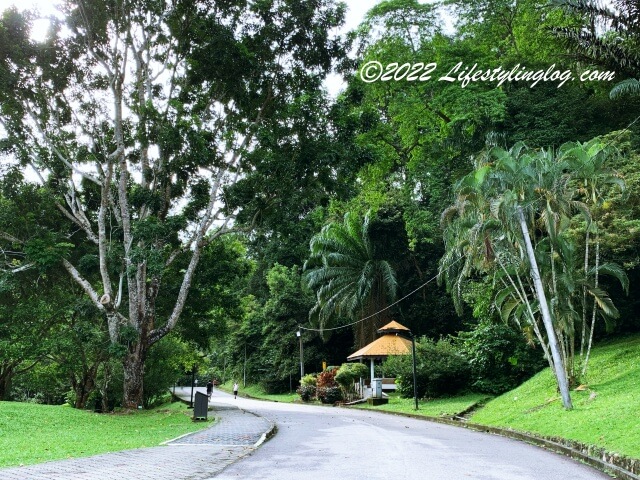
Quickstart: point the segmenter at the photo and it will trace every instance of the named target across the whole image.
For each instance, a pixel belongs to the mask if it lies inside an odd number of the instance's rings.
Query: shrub
[[[469,380],[469,366],[465,357],[460,354],[450,340],[442,339],[437,342],[425,338],[416,342],[416,363],[417,393],[419,397],[439,397],[458,393],[466,386]],[[384,368],[397,372],[396,383],[401,396],[407,398],[413,396],[413,369],[411,355],[389,357]]]
[[[367,376],[368,372],[367,366],[361,363],[344,363],[337,371],[335,377],[335,381],[339,384],[343,391],[345,399],[350,400],[356,397],[357,395],[354,385],[360,378]]]
[[[348,391],[352,389],[354,383],[363,377],[367,377],[368,371],[367,366],[361,363],[345,363],[338,369],[334,379],[344,389]]]
[[[343,399],[342,391],[335,378],[337,374],[338,370],[335,366],[318,374],[317,379],[317,389],[316,394],[318,399],[323,403],[332,404]]]
[[[316,395],[316,390],[317,390],[315,385],[308,385],[302,384],[304,385],[300,385],[296,391],[300,396],[303,402],[308,402],[312,400]]]
[[[523,334],[500,321],[494,321],[487,319],[479,322],[474,329],[468,332],[461,332],[458,339],[460,351],[468,360],[471,371],[471,387],[478,391],[494,394],[501,394],[514,388],[545,367],[546,363],[540,350],[527,344]]]
[[[300,380],[301,385],[311,385],[316,386],[317,382],[316,374],[307,374],[302,377],[301,382]]]
[[[316,385],[318,388],[331,387],[337,387],[338,385],[335,379],[338,369],[334,367],[334,368],[326,370],[317,375]]]
[[[342,391],[340,387],[337,385],[332,387],[318,387],[317,392],[317,396],[323,404],[333,404],[343,399]]]

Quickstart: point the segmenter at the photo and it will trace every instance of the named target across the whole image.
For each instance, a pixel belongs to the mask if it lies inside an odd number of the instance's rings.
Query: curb
[[[624,480],[640,480],[640,476],[624,467],[603,459],[597,458],[569,446],[541,437],[535,435],[514,430],[472,423],[464,423],[450,418],[425,416],[399,412],[391,412],[383,410],[373,410],[375,411],[391,415],[401,416],[459,427],[466,428],[476,431],[498,435],[525,442],[569,457],[582,462],[605,473]],[[609,453],[604,455],[610,459],[615,459],[614,454]]]
[[[277,432],[277,427],[274,423],[270,422],[271,424],[269,430],[263,433],[260,438],[253,446],[254,448],[258,448],[259,447],[268,440],[274,436]]]

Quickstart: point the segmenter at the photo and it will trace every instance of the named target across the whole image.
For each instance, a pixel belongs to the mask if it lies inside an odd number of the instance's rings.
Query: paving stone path
[[[234,462],[255,450],[267,433],[272,430],[274,424],[263,418],[223,402],[212,402],[213,411],[209,411],[209,415],[216,415],[216,421],[214,425],[204,430],[183,436],[162,446],[104,454],[88,457],[48,462],[31,466],[0,469],[0,480],[205,480],[210,479]],[[187,390],[175,392],[181,396],[189,398]],[[218,396],[227,395],[220,392]]]
[[[215,426],[198,432],[186,435],[168,443],[167,445],[212,445],[235,446],[252,446],[261,440],[262,435],[270,429],[271,425],[269,421],[252,413],[233,407],[226,407],[214,404],[214,409],[219,418]]]

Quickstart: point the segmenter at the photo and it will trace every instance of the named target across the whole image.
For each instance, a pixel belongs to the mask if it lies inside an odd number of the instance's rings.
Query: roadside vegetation
[[[594,348],[587,381],[570,392],[575,407],[570,412],[557,408],[560,402],[553,376],[548,368],[520,386],[494,399],[472,415],[469,421],[543,435],[560,437],[602,447],[611,452],[640,459],[640,392],[638,386],[640,375],[640,335],[609,342]]]
[[[640,26],[636,0],[612,0],[613,12],[582,2],[527,0],[509,2],[382,0],[372,7],[354,32],[339,35],[347,14],[338,0],[122,2],[122,8],[104,9],[104,0],[68,0],[43,41],[31,37],[38,14],[11,7],[0,15],[0,401],[72,406],[47,408],[92,434],[71,455],[92,453],[121,432],[154,431],[125,424],[163,418],[158,409],[171,385],[242,380],[240,394],[280,401],[349,402],[361,394],[353,387],[369,367],[345,365],[347,357],[378,337],[378,329],[392,319],[403,323],[416,341],[416,386],[410,355],[396,355],[375,366],[377,377],[396,377],[399,392],[386,408],[401,410],[411,404],[414,386],[434,415],[458,413],[477,398],[498,397],[475,416],[480,421],[581,439],[634,453],[626,439],[638,406],[637,350],[623,342],[596,348],[602,341],[640,334]],[[3,415],[1,438],[16,455],[31,451],[45,459],[56,448],[47,429],[33,430],[45,415]],[[579,78],[586,68],[615,69],[615,79],[559,83],[549,79],[478,80],[470,66],[503,72],[556,67]],[[329,95],[322,83],[328,72],[341,72],[345,85],[337,96]],[[88,413],[97,407],[104,412],[131,410],[131,416]],[[450,31],[441,30],[444,8],[452,20]],[[408,80],[418,67],[425,69],[423,80]],[[460,71],[461,78],[439,81],[438,76]],[[366,78],[376,64],[384,78]],[[136,445],[157,442],[142,436]],[[2,404],[0,413],[19,406]]]
[[[425,400],[421,398],[418,403],[418,410],[415,410],[415,403],[413,398],[402,398],[398,393],[393,393],[389,395],[389,403],[377,406],[372,406],[366,403],[359,404],[355,406],[356,408],[407,414],[431,417],[450,417],[457,416],[490,398],[486,395],[482,394],[472,393],[451,397]]]
[[[57,406],[17,402],[0,402],[0,467],[4,467],[33,464],[53,460],[87,456],[109,452],[155,446],[184,434],[210,426],[212,422],[193,422],[191,418],[193,413],[184,403],[178,402],[164,404],[156,408],[149,410],[104,414],[75,409],[67,405]]]

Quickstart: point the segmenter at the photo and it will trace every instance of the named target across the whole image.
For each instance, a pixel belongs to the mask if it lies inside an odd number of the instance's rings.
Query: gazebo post
[[[372,388],[373,386],[374,372],[374,360],[372,357],[370,360],[370,367],[371,382],[370,384]]]

